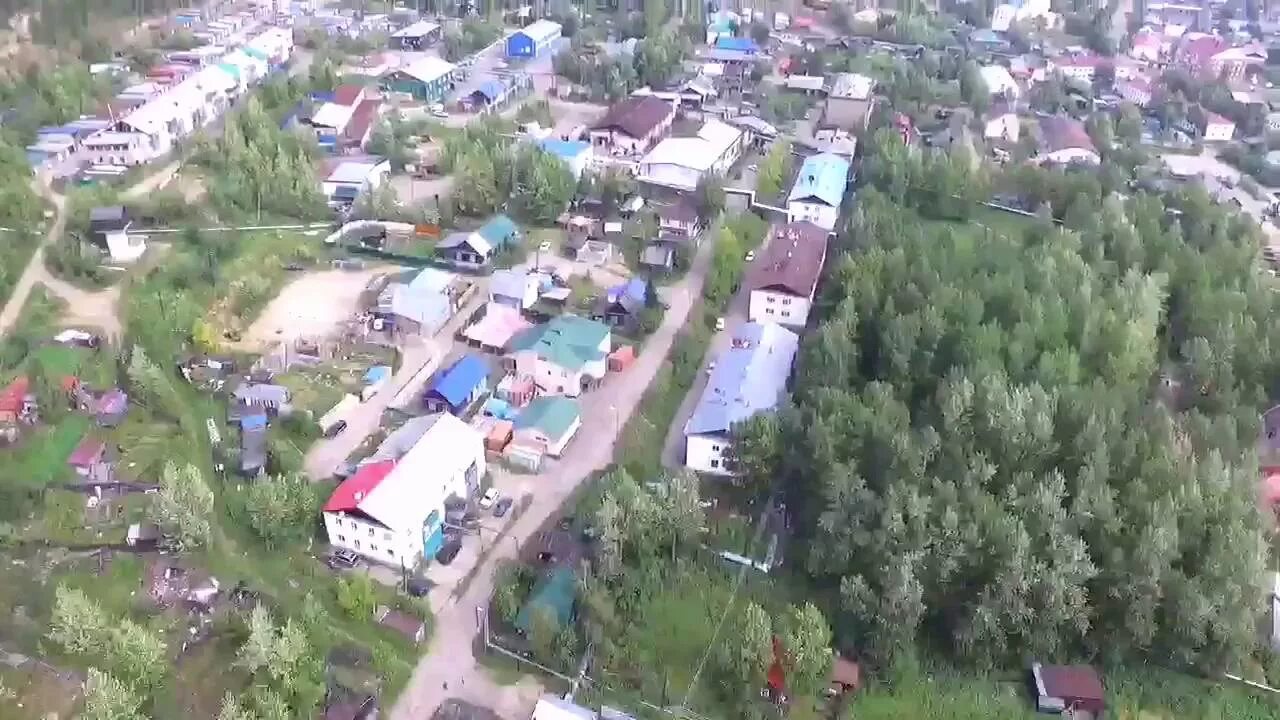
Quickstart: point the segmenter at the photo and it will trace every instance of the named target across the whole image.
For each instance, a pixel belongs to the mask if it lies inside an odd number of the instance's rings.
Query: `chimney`
[[[358,502],[362,501],[364,496],[364,491],[357,491],[354,496],[355,500]]]

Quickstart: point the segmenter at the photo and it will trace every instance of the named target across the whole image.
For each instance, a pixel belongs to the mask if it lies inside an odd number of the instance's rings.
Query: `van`
[[[437,552],[435,560],[442,565],[449,565],[456,557],[460,551],[461,547],[461,540],[450,540]]]

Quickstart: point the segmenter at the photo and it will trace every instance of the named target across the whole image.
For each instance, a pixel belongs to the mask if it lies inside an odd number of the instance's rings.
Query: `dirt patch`
[[[241,345],[247,348],[262,348],[281,341],[291,342],[299,338],[316,339],[332,336],[355,311],[362,292],[376,275],[397,271],[392,265],[360,271],[329,270],[304,273],[284,287],[249,328]]]

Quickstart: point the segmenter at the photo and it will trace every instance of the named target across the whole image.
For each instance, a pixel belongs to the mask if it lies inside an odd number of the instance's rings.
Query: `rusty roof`
[[[674,113],[672,104],[653,96],[641,96],[629,98],[611,105],[605,115],[593,125],[593,129],[615,129],[637,139],[647,136],[651,131]]]
[[[752,290],[771,289],[781,289],[798,296],[810,297],[815,290],[823,265],[827,248],[827,231],[809,222],[798,222],[771,227],[767,246],[754,262],[749,275],[749,286]]]

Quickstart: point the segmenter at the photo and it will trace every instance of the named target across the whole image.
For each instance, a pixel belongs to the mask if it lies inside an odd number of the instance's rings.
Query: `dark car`
[[[325,433],[325,438],[332,438],[337,436],[343,432],[348,426],[346,420],[339,420],[331,426]]]
[[[343,569],[349,569],[354,567],[359,563],[360,557],[351,550],[341,549],[333,552],[326,560],[326,564],[333,570]]]
[[[446,543],[437,553],[435,557],[436,561],[443,565],[449,565],[456,557],[460,551],[462,545],[460,541],[453,540]]]
[[[513,500],[509,497],[503,497],[498,500],[493,509],[493,516],[496,518],[500,518],[504,517],[513,505]]]
[[[406,592],[413,597],[422,597],[427,595],[433,584],[427,580],[422,578],[410,578],[406,584]]]

